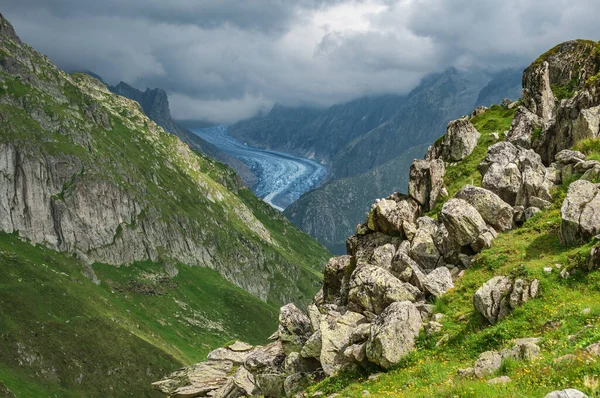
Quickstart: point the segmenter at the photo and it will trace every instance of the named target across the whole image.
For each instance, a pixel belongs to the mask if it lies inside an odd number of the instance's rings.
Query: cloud
[[[14,25],[21,37],[65,69],[94,71],[113,84],[123,80],[140,88],[161,87],[169,92],[175,117],[204,119],[221,123],[229,123],[267,109],[273,104],[326,106],[366,95],[408,92],[427,74],[451,67],[497,69],[526,65],[538,55],[559,42],[575,38],[600,39],[600,26],[595,18],[600,12],[600,3],[595,0],[505,0],[498,2],[487,0],[255,0],[175,0],[167,2],[156,0],[108,0],[101,2],[90,0],[0,0],[0,9]]]

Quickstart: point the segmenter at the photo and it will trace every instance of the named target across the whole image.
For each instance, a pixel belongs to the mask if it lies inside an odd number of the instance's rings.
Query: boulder
[[[441,254],[438,249],[435,242],[435,237],[437,233],[437,222],[429,217],[420,217],[417,221],[417,229],[411,242],[408,252],[409,256],[419,264],[424,270],[431,270],[443,264],[443,260]]]
[[[396,364],[414,348],[415,340],[419,333],[422,326],[422,321],[419,311],[413,303],[406,301],[392,303],[373,323],[371,329],[371,335],[367,341],[366,350],[367,357],[370,361],[379,365],[384,368],[388,368]]]
[[[341,305],[344,305],[347,301],[349,287],[350,277],[354,269],[351,260],[351,256],[346,255],[346,256],[335,257],[331,258],[325,266],[323,273],[323,298],[325,303]]]
[[[313,384],[315,384],[325,378],[324,372],[320,371],[316,371],[314,372],[304,372],[292,374],[287,377],[284,382],[284,389],[286,397],[292,397],[299,396],[295,394],[297,394],[302,392],[308,387]]]
[[[491,244],[491,238],[495,237],[495,231],[486,225],[484,220],[475,208],[464,200],[454,198],[445,203],[439,215],[439,219],[441,220],[448,232],[449,237],[453,242],[454,245],[459,247],[470,246],[476,253]]]
[[[392,274],[402,281],[409,283],[416,287],[421,291],[424,291],[424,287],[425,273],[417,263],[403,250],[399,250],[396,255],[392,263]]]
[[[322,347],[320,357],[320,362],[325,373],[330,376],[353,365],[355,363],[344,356],[344,351],[350,344],[350,337],[359,324],[366,323],[366,319],[363,315],[350,311],[346,311],[343,315],[335,311],[330,311],[322,319],[320,328],[322,335]]]
[[[544,125],[542,120],[540,117],[523,106],[520,106],[515,113],[510,129],[507,135],[507,141],[515,145],[525,148],[530,148],[532,140],[534,137],[534,133],[541,132]]]
[[[436,297],[440,297],[450,289],[454,288],[452,277],[451,273],[449,269],[445,267],[439,267],[429,273],[425,278],[423,284],[426,291],[427,292]]]
[[[373,231],[380,231],[388,235],[397,235],[401,236],[405,233],[403,225],[405,222],[414,223],[420,212],[419,203],[409,196],[405,195],[395,194],[389,198],[377,201],[372,207],[367,219],[367,227]]]
[[[512,281],[508,278],[504,276],[496,276],[488,281],[475,292],[473,299],[474,306],[492,325],[501,320],[514,309],[530,299],[536,297],[538,293],[539,281],[535,280],[529,282],[519,279]]]
[[[304,344],[313,333],[311,323],[307,316],[293,304],[288,304],[280,308],[278,335],[286,352],[298,351],[299,352]]]
[[[459,161],[471,154],[477,145],[480,134],[466,117],[449,122],[447,129],[446,134],[427,150],[426,160],[441,159],[451,162]]]
[[[389,270],[391,269],[393,259],[396,253],[396,247],[392,244],[389,243],[382,246],[376,248],[373,252],[370,263],[373,265]]]
[[[473,298],[474,305],[475,309],[481,313],[491,324],[493,324],[500,320],[509,312],[506,297],[510,292],[512,285],[510,279],[504,276],[498,276],[489,280],[481,287],[477,290]]]
[[[408,191],[410,196],[418,202],[424,212],[429,211],[434,208],[441,195],[441,191],[444,184],[445,168],[444,161],[440,159],[434,159],[432,160],[415,160],[410,168]]]
[[[284,383],[286,378],[283,374],[277,373],[263,373],[255,376],[255,381],[256,385],[260,392],[262,397],[269,398],[279,398],[285,394]]]
[[[555,161],[563,165],[582,163],[585,159],[585,155],[578,151],[570,150],[566,149],[557,153],[555,157]]]
[[[568,245],[574,245],[588,240],[600,232],[600,212],[598,212],[600,204],[600,194],[599,185],[585,180],[579,180],[574,182],[569,186],[567,194],[561,208],[561,216],[562,220],[560,234],[562,242]]]
[[[368,311],[379,315],[387,306],[394,302],[406,300],[415,302],[421,294],[419,290],[411,284],[402,282],[388,271],[378,267],[367,265],[356,269],[351,278],[348,307],[359,312]]]
[[[566,390],[554,391],[546,395],[544,398],[588,398],[588,396],[582,392],[578,390],[574,389],[564,389]]]
[[[377,232],[364,235],[354,235],[347,239],[347,253],[354,258],[355,264],[359,267],[366,264],[371,264],[377,261],[373,259],[376,249],[387,244],[391,244],[395,246],[399,245],[401,241],[400,237],[387,235],[380,232]]]
[[[519,206],[530,207],[532,196],[550,202],[552,198],[551,192],[553,184],[542,161],[540,156],[533,151],[518,147],[509,142],[500,142],[489,147],[488,152],[484,160],[479,166],[482,176],[482,187],[495,193],[504,201],[512,206]]]
[[[488,108],[485,106],[479,106],[475,108],[470,115],[470,118],[473,118],[482,114],[486,112],[489,108]]]
[[[469,185],[465,185],[455,196],[455,198],[464,200],[474,207],[486,223],[492,226],[498,231],[502,232],[512,229],[514,224],[514,210],[509,204],[505,202],[497,195],[491,191],[484,188],[476,187]]]
[[[474,367],[474,372],[476,376],[482,378],[493,374],[500,368],[502,360],[502,356],[498,352],[494,351],[486,351],[479,355]]]
[[[244,367],[254,376],[263,373],[280,373],[283,369],[283,365],[286,357],[281,341],[276,341],[274,342],[262,347],[258,347],[249,355],[244,364]]]

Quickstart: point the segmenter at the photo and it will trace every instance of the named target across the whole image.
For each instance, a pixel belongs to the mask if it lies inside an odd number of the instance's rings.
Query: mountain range
[[[384,197],[395,191],[406,191],[408,170],[413,159],[421,157],[429,145],[444,133],[448,121],[466,114],[479,105],[489,105],[500,102],[504,98],[520,98],[521,73],[518,69],[495,72],[451,68],[442,73],[428,76],[406,96],[389,95],[371,98],[363,98],[326,109],[274,107],[269,114],[230,125],[227,132],[241,141],[255,146],[287,152],[318,160],[329,167],[329,177],[322,186],[306,194],[285,210],[284,214],[295,224],[336,253],[344,252],[346,238],[364,217],[373,197]],[[332,228],[321,229],[324,222]]]

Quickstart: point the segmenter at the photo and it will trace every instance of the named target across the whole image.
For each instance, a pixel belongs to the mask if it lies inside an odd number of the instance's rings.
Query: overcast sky
[[[414,87],[424,75],[454,66],[461,68],[478,67],[497,69],[525,65],[557,43],[576,38],[600,40],[600,0],[204,0],[0,0],[0,11],[12,22],[21,38],[48,56],[64,70],[91,70],[112,84],[123,80],[139,88],[158,87],[168,90],[174,117],[181,119],[203,119],[221,123],[229,123],[268,109],[275,103],[288,105],[307,104],[330,105],[365,95],[405,93]]]

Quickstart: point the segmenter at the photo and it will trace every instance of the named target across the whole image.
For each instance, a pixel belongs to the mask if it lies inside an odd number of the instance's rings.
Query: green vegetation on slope
[[[455,283],[455,288],[434,303],[438,311],[446,315],[441,322],[444,326],[443,331],[427,336],[421,333],[417,348],[397,367],[375,381],[367,381],[365,375],[345,375],[324,381],[321,385],[313,386],[310,391],[341,392],[343,396],[362,397],[363,389],[378,397],[542,397],[552,390],[575,388],[594,396],[599,392],[597,376],[600,372],[600,362],[582,350],[587,346],[600,340],[600,271],[585,272],[581,269],[594,242],[577,247],[563,247],[559,240],[560,208],[566,191],[566,184],[555,195],[554,207],[532,218],[518,229],[499,235],[491,247],[478,255],[473,265]],[[529,279],[538,278],[540,282],[540,295],[512,312],[506,319],[491,327],[473,307],[472,299],[476,290],[493,276],[510,274]],[[490,385],[483,379],[461,377],[456,373],[459,368],[472,367],[481,352],[510,346],[511,339],[542,336],[542,355],[531,363],[506,361],[497,373],[512,378],[509,384]],[[563,279],[556,264],[566,267],[572,275],[567,279]],[[560,362],[555,359],[568,354],[575,355]],[[553,268],[549,275],[542,270],[546,267]]]
[[[179,273],[170,279],[161,264],[141,263],[125,267],[96,264],[93,268],[103,282],[98,287],[81,274],[81,264],[70,256],[24,242],[13,235],[1,234],[0,239],[0,301],[3,310],[0,314],[0,379],[16,396],[151,396],[150,383],[183,365],[188,365],[204,360],[208,352],[232,339],[242,339],[254,344],[263,342],[276,327],[278,309],[270,306],[227,282],[214,271],[199,267],[177,266]]]

